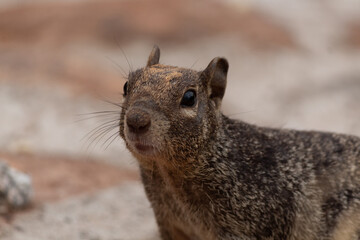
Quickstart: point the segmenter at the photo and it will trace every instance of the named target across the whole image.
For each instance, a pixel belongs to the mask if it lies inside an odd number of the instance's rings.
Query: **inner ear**
[[[150,67],[151,66],[159,63],[160,55],[160,50],[158,46],[156,45],[155,45],[152,50],[152,51],[149,56],[148,59],[146,67]]]
[[[228,61],[224,58],[217,57],[212,60],[207,67],[201,74],[202,80],[209,91],[209,98],[213,100],[218,108],[220,107],[222,98],[223,98],[225,92],[227,80],[227,74],[229,66]]]

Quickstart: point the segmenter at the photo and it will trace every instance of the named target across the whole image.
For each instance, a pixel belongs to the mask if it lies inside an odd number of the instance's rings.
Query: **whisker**
[[[121,74],[122,78],[127,79],[128,77],[128,76],[126,72],[120,65],[120,64],[117,63],[109,57],[108,56],[106,57],[108,61],[109,61],[116,67],[122,71],[118,73],[120,73]]]
[[[227,116],[236,116],[237,115],[251,113],[256,111],[254,110],[250,111],[245,111],[231,114],[227,114]]]
[[[115,125],[115,121],[116,122],[119,120],[117,119],[113,119],[115,120],[108,121],[104,123],[101,124],[92,130],[84,136],[82,140],[87,137],[91,138],[100,131],[110,126]]]
[[[114,102],[107,97],[101,94],[97,94],[98,101],[99,100],[103,102],[107,103],[120,108],[122,109],[126,109],[127,108],[123,107],[121,103],[118,103]]]
[[[120,132],[119,130],[117,133],[116,131],[116,134],[112,140],[107,146],[105,149],[106,150],[114,141],[114,140],[118,139]]]
[[[133,68],[131,63],[130,65],[130,62],[125,52],[121,46],[119,41],[115,36],[115,40],[117,44],[117,45],[121,51],[125,58],[128,64],[129,68],[130,71],[133,72]]]
[[[119,125],[112,125],[110,126],[109,126],[101,132],[98,136],[94,137],[92,141],[90,143],[87,148],[87,150],[93,145],[96,140],[97,140],[97,141],[94,146],[95,148],[96,146],[100,141],[105,136],[112,130],[118,126]]]
[[[117,119],[113,119],[115,120],[108,121],[104,123],[103,123],[96,127],[92,130],[87,133],[84,137],[82,137],[81,141],[82,141],[86,138],[88,138],[89,141],[94,135],[98,133],[105,128],[109,127],[110,126],[115,125],[115,122],[117,122]]]
[[[103,132],[98,136],[101,136],[96,143],[95,146],[99,143],[101,139],[102,139],[112,131],[112,130],[118,128],[116,127],[110,127],[107,129],[103,131],[105,132]]]
[[[198,58],[191,66],[190,68],[192,69],[199,60]]]
[[[116,116],[118,115],[116,114],[117,115],[112,114],[110,115],[109,113],[109,115],[93,116],[80,119],[74,121],[75,123],[84,121],[92,119],[97,119],[101,118],[103,120],[112,119]]]
[[[107,99],[103,99],[101,100],[112,105],[119,107],[123,109],[127,109],[125,108],[120,104],[113,102]]]
[[[118,131],[116,131],[116,132],[110,135],[110,137],[108,137],[104,143],[103,142],[102,147],[104,147],[106,143],[116,135],[120,132]],[[108,147],[104,148],[107,149],[107,148]]]
[[[105,111],[99,111],[87,113],[85,113],[75,114],[78,116],[91,115],[100,114],[115,113],[120,113],[117,111],[112,111],[109,110]]]
[[[129,60],[125,52],[121,47],[120,49],[124,56],[129,66],[130,71],[133,72],[133,69],[132,64],[130,64]]]

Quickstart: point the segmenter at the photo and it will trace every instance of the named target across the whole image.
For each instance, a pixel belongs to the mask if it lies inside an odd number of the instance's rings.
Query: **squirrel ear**
[[[151,66],[159,63],[160,55],[160,50],[158,46],[156,45],[154,45],[154,46],[151,53],[150,54],[148,58],[147,65],[147,67],[150,67]]]
[[[201,74],[201,76],[206,86],[208,86],[209,92],[209,96],[215,103],[217,107],[220,107],[221,101],[224,95],[227,81],[227,74],[229,66],[228,61],[224,58],[217,57],[212,60],[207,67]]]

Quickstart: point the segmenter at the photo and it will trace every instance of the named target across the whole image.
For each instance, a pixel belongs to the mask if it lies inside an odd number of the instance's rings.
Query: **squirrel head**
[[[120,120],[120,134],[129,149],[140,162],[146,164],[154,160],[175,161],[190,161],[195,159],[214,136],[218,125],[221,103],[225,91],[228,66],[227,60],[223,58],[214,58],[204,70],[199,72],[194,70],[159,64],[160,49],[155,45],[148,59],[146,67],[142,68],[130,73],[124,87],[124,98]]]

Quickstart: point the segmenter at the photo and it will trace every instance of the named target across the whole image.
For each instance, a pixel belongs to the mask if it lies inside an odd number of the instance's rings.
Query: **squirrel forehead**
[[[168,85],[166,84],[187,83],[191,83],[195,84],[199,77],[199,73],[196,71],[190,69],[182,68],[172,66],[157,64],[152,66],[141,69],[141,79],[137,79],[137,81],[152,83],[157,84],[163,84]]]

